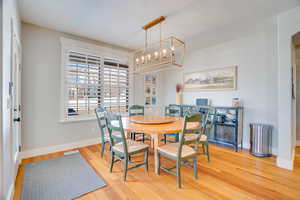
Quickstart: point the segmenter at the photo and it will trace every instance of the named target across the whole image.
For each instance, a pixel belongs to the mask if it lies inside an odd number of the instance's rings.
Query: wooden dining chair
[[[165,116],[181,117],[181,107],[180,105],[170,104],[170,105],[165,107]],[[168,142],[178,142],[179,140],[179,134],[177,133],[166,133],[168,134],[164,134],[164,138],[163,140],[165,144]],[[171,137],[169,136],[173,137],[173,140],[167,140],[168,137]]]
[[[210,158],[209,147],[209,143],[208,139],[211,131],[214,125],[215,121],[215,116],[213,110],[210,110],[207,112],[206,119],[205,123],[203,127],[203,131],[200,138],[199,139],[199,144],[202,145],[203,153],[199,153],[200,156],[202,154],[207,156],[209,163],[211,159]]]
[[[126,181],[127,173],[128,170],[136,168],[141,166],[145,166],[145,170],[148,171],[148,163],[149,145],[126,139],[125,134],[123,127],[122,121],[120,115],[116,115],[110,112],[108,114],[108,127],[111,145],[112,145],[111,152],[111,157],[110,172],[112,172],[114,163],[119,161],[123,161],[123,181]],[[130,159],[132,155],[138,154],[140,153],[144,153],[144,162],[142,163],[135,163]],[[121,141],[118,143],[115,142],[113,137],[112,136],[112,132],[117,132],[121,134]],[[133,164],[133,166],[129,167],[128,164]],[[114,158],[117,157],[117,159]]]
[[[185,135],[185,139],[184,144],[189,145],[194,145],[194,149],[196,150],[198,156],[199,155],[206,155],[209,163],[210,161],[209,145],[208,136],[209,134],[214,122],[213,121],[213,115],[209,114],[211,113],[209,112],[205,113],[197,113],[198,116],[199,114],[199,125],[198,130],[200,131],[195,131],[192,133],[188,133]],[[198,146],[202,146],[202,152],[198,152]]]
[[[183,117],[188,114],[191,113],[197,113],[199,109],[198,108],[197,106],[189,105],[182,105],[181,108],[181,117]]]
[[[177,187],[181,189],[181,165],[185,165],[190,166],[189,160],[192,159],[193,161],[192,167],[194,168],[194,176],[196,180],[198,178],[197,159],[197,154],[194,148],[191,147],[187,145],[185,145],[185,136],[186,134],[190,134],[201,131],[199,130],[201,129],[187,129],[187,124],[192,122],[195,123],[199,122],[200,118],[200,115],[196,114],[192,114],[194,115],[186,115],[184,119],[184,124],[183,129],[179,136],[179,142],[177,143],[172,143],[164,145],[165,146],[158,147],[157,151],[158,155],[158,174],[160,174],[160,169],[161,169],[169,173],[176,175],[177,179]],[[161,166],[161,156],[164,156],[168,158],[176,161],[176,165],[170,168],[166,168]],[[176,169],[176,172],[175,172],[171,170]]]
[[[144,114],[144,106],[138,105],[133,105],[129,107],[129,116],[145,115]],[[140,133],[132,132],[134,133],[130,133],[131,137],[131,139],[136,140],[136,136],[140,135],[142,136],[142,140],[144,143],[145,139],[145,135],[144,133]]]
[[[102,158],[105,150],[105,145],[106,143],[110,143],[109,133],[107,125],[107,111],[103,108],[101,107],[99,107],[95,109],[95,112],[97,120],[98,127],[100,135],[101,141],[102,141],[101,148],[101,156]],[[121,134],[117,132],[114,132],[112,135],[112,137],[115,139],[113,140],[117,142],[121,141]]]

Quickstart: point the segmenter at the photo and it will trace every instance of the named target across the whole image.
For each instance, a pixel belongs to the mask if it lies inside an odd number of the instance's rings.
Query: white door
[[[12,151],[14,162],[17,162],[18,157],[18,153],[21,149],[21,105],[20,107],[21,101],[21,53],[20,46],[15,34],[13,32],[12,51],[12,60],[11,81],[11,114],[12,120],[11,118],[12,126]]]

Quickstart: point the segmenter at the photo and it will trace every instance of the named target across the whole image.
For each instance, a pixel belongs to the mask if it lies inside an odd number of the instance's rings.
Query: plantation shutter
[[[86,115],[94,115],[94,109],[99,106],[101,106],[116,112],[127,112],[128,108],[128,88],[129,79],[128,66],[120,64],[120,63],[114,60],[104,59],[99,56],[92,55],[70,51],[67,57],[67,62],[65,66],[65,84],[67,92],[66,98],[65,109],[67,118]]]
[[[103,105],[105,108],[114,112],[126,112],[128,111],[129,99],[128,100],[129,92],[129,73],[128,66],[117,62],[115,60],[109,59],[104,59],[103,76]]]
[[[100,57],[84,54],[71,51],[68,55],[68,61],[66,67],[66,78],[65,78],[67,89],[68,98],[67,103],[67,107],[66,109],[68,116],[79,115],[93,114],[96,107],[101,105],[101,59]]]

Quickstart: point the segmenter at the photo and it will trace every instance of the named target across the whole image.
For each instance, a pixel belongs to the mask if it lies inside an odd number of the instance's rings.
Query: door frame
[[[3,88],[2,84],[3,70],[3,57],[2,59],[3,51],[3,30],[2,32],[3,26],[3,15],[1,14],[0,17],[0,75],[1,79],[0,84],[0,106],[1,104],[0,113],[0,197],[2,197],[4,192],[4,188],[3,167],[4,163],[3,162],[3,128],[2,124],[3,120],[2,118],[3,114]],[[0,13],[2,13],[3,13],[3,3],[4,2],[0,1]]]
[[[17,35],[13,26],[12,27],[12,38],[11,45],[12,43],[11,50],[11,62],[11,80],[10,80],[12,84],[11,87],[11,105],[10,109],[11,123],[11,141],[12,159],[14,163],[14,167],[19,165],[19,155],[21,144],[21,121],[16,121],[14,120],[18,118],[21,119],[21,58],[21,47],[20,42],[17,38]]]
[[[300,31],[300,6],[280,14],[277,17],[277,35],[278,71],[278,145],[277,166],[291,170],[293,170],[294,166],[294,143],[295,133],[293,129],[294,122],[293,113],[292,90],[292,75],[291,71],[292,63],[292,47],[291,49],[292,42],[292,37]]]

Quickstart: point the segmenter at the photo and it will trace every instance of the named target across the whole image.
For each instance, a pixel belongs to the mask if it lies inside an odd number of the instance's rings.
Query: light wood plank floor
[[[109,153],[105,153],[104,159],[100,158],[99,150],[100,146],[95,145],[78,149],[86,160],[106,182],[108,186],[77,198],[81,200],[111,199],[115,200],[124,199],[168,199],[166,200],[203,199],[207,200],[214,199],[226,200],[231,199],[244,200],[253,199],[257,200],[264,199],[288,200],[289,199],[300,200],[300,148],[297,148],[295,167],[295,171],[289,171],[275,167],[275,157],[262,159],[251,156],[246,150],[237,153],[230,149],[211,145],[212,162],[208,163],[205,156],[201,157],[199,164],[199,179],[194,181],[192,168],[183,167],[183,189],[177,189],[175,176],[162,172],[160,176],[154,173],[154,166],[153,153],[150,157],[150,167],[147,174],[143,167],[129,171],[128,175],[128,179],[125,183],[121,181],[121,164],[116,164],[112,174],[108,171],[109,161]],[[24,171],[24,165],[27,163],[64,155],[63,152],[40,156],[24,160],[20,166],[15,187],[16,189],[14,199],[19,200],[21,191]],[[170,166],[170,161],[164,159],[161,164]],[[141,160],[143,157],[135,157],[134,160]]]

